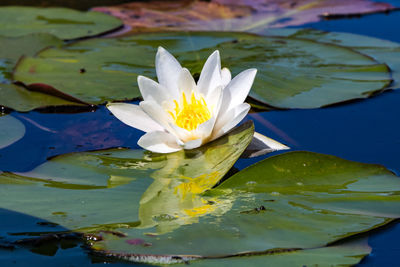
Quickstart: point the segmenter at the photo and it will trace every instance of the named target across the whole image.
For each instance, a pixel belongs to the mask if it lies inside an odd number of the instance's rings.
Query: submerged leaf
[[[196,31],[203,30],[226,31],[257,31],[265,28],[294,26],[318,21],[323,17],[339,15],[358,14],[377,12],[385,12],[395,8],[389,3],[378,3],[366,0],[347,1],[343,0],[327,0],[323,1],[309,0],[299,0],[291,2],[278,0],[265,1],[261,0],[244,0],[236,1],[222,0],[200,1],[191,0],[181,1],[153,1],[134,2],[112,7],[97,7],[92,10],[111,14],[123,20],[125,24],[132,27],[132,32],[155,31],[168,31],[187,30]]]
[[[391,82],[389,70],[385,64],[379,64],[369,57],[346,48],[328,44],[322,44],[308,40],[274,37],[264,37],[241,33],[221,33],[206,32],[202,33],[146,34],[117,39],[104,39],[84,41],[69,45],[62,49],[48,49],[42,52],[36,57],[27,57],[20,61],[15,72],[15,79],[31,86],[40,86],[35,83],[44,83],[85,102],[99,104],[107,101],[133,99],[140,96],[136,81],[138,74],[154,78],[155,74],[153,64],[155,51],[160,44],[173,53],[182,64],[190,69],[195,75],[200,73],[203,62],[199,59],[206,59],[209,53],[216,49],[221,50],[222,64],[232,70],[235,75],[247,68],[258,68],[258,73],[250,95],[259,102],[278,108],[315,108],[353,99],[364,98],[383,89]],[[81,68],[86,69],[84,73],[79,72]]]
[[[10,115],[6,115],[2,116],[0,114],[0,149],[1,149],[8,146],[22,138],[25,134],[25,127],[21,121]]]
[[[98,12],[83,12],[65,8],[45,8],[25,7],[10,6],[6,7],[0,7],[0,35],[7,36],[20,36],[33,33],[50,33],[62,39],[73,39],[91,36],[95,36],[113,30],[122,26],[122,22],[117,18]]]

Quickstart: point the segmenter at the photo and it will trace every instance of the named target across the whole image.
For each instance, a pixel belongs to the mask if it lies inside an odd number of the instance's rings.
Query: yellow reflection
[[[140,223],[139,228],[149,228],[156,227],[156,232],[151,234],[162,234],[173,231],[181,226],[198,222],[201,217],[211,214],[216,215],[221,215],[228,211],[231,207],[231,201],[226,199],[219,199],[215,197],[201,195],[206,191],[216,184],[222,175],[217,171],[213,172],[204,174],[193,178],[184,176],[168,179],[156,179],[143,195],[140,203],[139,214]]]
[[[189,194],[199,194],[209,189],[213,186],[219,181],[220,177],[219,173],[220,172],[216,171],[209,174],[204,174],[199,176],[195,178],[185,177],[180,177],[187,180],[188,180],[188,182],[184,182],[175,187],[175,194],[180,195],[183,200]]]

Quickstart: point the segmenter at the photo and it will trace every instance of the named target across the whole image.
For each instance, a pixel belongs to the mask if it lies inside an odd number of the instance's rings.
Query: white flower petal
[[[178,86],[180,93],[179,95],[181,96],[183,91],[188,99],[190,99],[191,93],[196,90],[196,84],[191,74],[188,69],[184,68],[182,68],[182,69],[179,76],[178,82]]]
[[[202,139],[200,138],[198,139],[192,140],[185,143],[184,142],[183,148],[186,149],[193,149],[201,146],[202,144]]]
[[[207,141],[211,134],[215,124],[216,119],[215,115],[205,122],[201,124],[194,130],[193,131],[193,135],[203,140],[203,143]]]
[[[172,122],[172,119],[166,112],[157,102],[150,100],[148,101],[141,101],[139,104],[140,106],[147,115],[163,127],[170,132],[171,128],[169,127],[169,123]]]
[[[204,94],[202,95],[206,97],[210,92],[212,90],[221,85],[221,70],[220,55],[218,50],[215,50],[209,57],[205,63],[201,72],[199,80],[197,84],[198,89],[199,93]]]
[[[247,114],[250,109],[250,105],[247,103],[243,103],[239,105],[230,110],[221,116],[217,118],[216,124],[215,124],[211,139],[212,140],[213,140],[225,134],[226,133],[238,124]]]
[[[261,143],[275,151],[280,150],[286,150],[291,148],[279,142],[261,134],[257,132],[254,132],[253,138],[254,142]]]
[[[231,80],[231,73],[229,69],[227,68],[223,68],[221,71],[221,78],[223,87],[225,87]]]
[[[145,101],[149,100],[153,100],[157,102],[161,105],[165,100],[170,100],[171,96],[166,88],[154,81],[146,77],[142,76],[138,76],[138,84],[142,97]]]
[[[149,151],[160,153],[169,153],[181,150],[182,148],[177,143],[176,139],[172,134],[164,132],[158,131],[153,131],[155,132],[151,132],[147,133],[140,138],[138,142],[138,145]]]
[[[189,140],[193,139],[193,134],[189,131],[178,126],[173,123],[169,123],[169,126],[171,130],[170,132],[174,133],[177,137],[178,138],[183,142],[185,142]]]
[[[156,70],[158,81],[159,83],[168,89],[168,93],[172,95],[176,99],[178,92],[178,88],[177,88],[179,76],[182,68],[179,62],[167,51],[163,48],[159,46],[156,56]]]
[[[244,152],[240,157],[249,158],[260,156],[271,152],[281,150],[285,150],[290,149],[289,147],[263,135],[259,133],[255,132],[252,140]]]
[[[222,99],[221,99],[223,95],[223,86],[219,86],[217,87],[209,93],[209,94],[205,99],[207,106],[212,114],[216,116],[218,114]]]
[[[226,86],[224,90],[223,101],[221,105],[221,110],[228,110],[244,102],[250,90],[254,80],[257,70],[255,69],[247,69],[236,76],[232,79],[230,83]]]
[[[138,105],[123,103],[111,103],[107,104],[107,108],[111,111],[113,115],[124,123],[130,126],[138,129],[145,132],[158,131],[162,131],[165,129],[145,113]]]

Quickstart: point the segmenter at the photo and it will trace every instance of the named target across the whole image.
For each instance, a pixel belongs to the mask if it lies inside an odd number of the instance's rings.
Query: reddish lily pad
[[[389,3],[379,3],[367,0],[348,1],[344,0],[327,0],[323,1],[309,0],[287,1],[275,0],[271,1],[251,0],[243,0],[237,1],[221,0],[201,1],[187,0],[185,1],[142,1],[129,3],[111,7],[97,7],[93,9],[121,18],[125,24],[132,27],[132,32],[155,31],[198,30],[231,31],[257,31],[265,28],[294,26],[317,21],[324,17],[351,14],[359,14],[377,12],[385,12],[395,8]]]

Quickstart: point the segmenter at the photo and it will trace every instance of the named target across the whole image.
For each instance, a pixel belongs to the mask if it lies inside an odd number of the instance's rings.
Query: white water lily
[[[239,123],[246,116],[251,106],[244,102],[252,86],[257,70],[253,69],[245,70],[232,79],[230,71],[226,68],[221,69],[220,55],[218,50],[211,54],[204,65],[197,84],[187,68],[182,68],[179,62],[167,51],[159,46],[155,61],[158,83],[144,76],[138,76],[138,85],[144,100],[137,105],[124,103],[111,103],[106,106],[119,120],[130,126],[146,132],[138,141],[138,145],[150,151],[161,153],[169,153],[184,149],[191,149],[196,148],[225,134]]]

